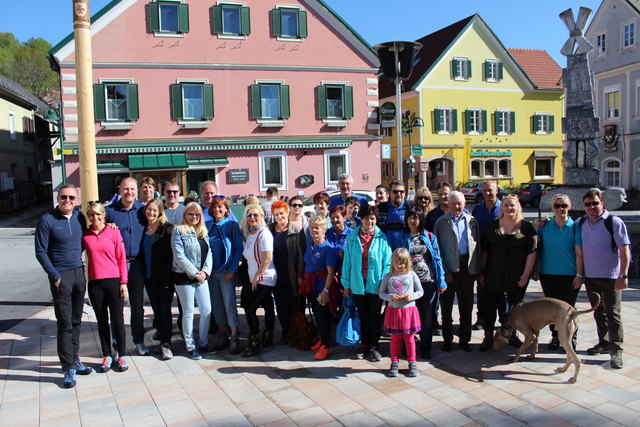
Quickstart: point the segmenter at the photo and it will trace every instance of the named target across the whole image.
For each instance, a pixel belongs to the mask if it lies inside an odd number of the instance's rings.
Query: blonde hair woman
[[[493,342],[494,325],[498,308],[503,302],[505,293],[507,298],[507,309],[505,313],[516,304],[522,301],[525,294],[527,285],[535,264],[536,256],[535,252],[538,247],[538,238],[534,227],[522,217],[522,208],[517,197],[513,195],[507,195],[502,198],[501,214],[498,218],[490,223],[484,232],[481,243],[483,264],[481,280],[484,280],[486,305],[483,320],[485,335],[479,351],[488,351]],[[512,345],[517,345],[519,341],[514,333],[512,337]]]
[[[173,273],[173,281],[183,309],[182,327],[186,347],[189,357],[195,360],[202,359],[200,352],[207,354],[214,354],[215,350],[208,342],[208,334],[211,312],[210,295],[207,280],[211,273],[212,259],[208,236],[201,207],[197,202],[191,202],[186,206],[180,223],[176,226],[171,238],[171,244],[173,255],[172,269]],[[200,310],[199,331],[199,339],[197,344],[193,336],[193,329],[195,305],[196,299]]]
[[[430,211],[434,208],[433,199],[432,195],[430,191],[427,187],[421,187],[416,191],[416,195],[414,201],[414,205],[421,208],[425,216]]]

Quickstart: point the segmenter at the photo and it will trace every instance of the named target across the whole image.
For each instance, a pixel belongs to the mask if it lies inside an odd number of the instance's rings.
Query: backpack
[[[303,351],[309,350],[315,342],[317,338],[317,329],[312,320],[308,319],[305,313],[307,307],[300,309],[295,309],[290,318],[290,328],[288,336],[289,345]],[[296,307],[300,307],[301,298],[299,295],[298,299],[298,303]]]
[[[345,298],[344,297],[342,305],[344,308],[344,312],[338,324],[336,331],[336,339],[337,343],[343,346],[352,346],[357,345],[360,341],[360,333],[361,327],[359,315],[357,311],[353,297]]]
[[[618,247],[615,241],[613,229],[613,223],[614,215],[609,214],[611,215],[607,216],[604,220],[604,225],[607,230],[611,235],[611,243],[612,251],[617,253]],[[583,216],[577,220],[578,225],[582,226],[582,225],[587,219],[587,215]]]

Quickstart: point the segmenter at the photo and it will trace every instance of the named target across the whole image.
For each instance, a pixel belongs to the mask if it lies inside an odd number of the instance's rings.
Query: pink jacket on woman
[[[126,255],[122,236],[119,230],[106,226],[102,231],[97,234],[90,228],[84,230],[82,240],[82,248],[87,252],[89,263],[89,280],[95,280],[111,278],[120,278],[120,283],[128,283],[128,275]]]

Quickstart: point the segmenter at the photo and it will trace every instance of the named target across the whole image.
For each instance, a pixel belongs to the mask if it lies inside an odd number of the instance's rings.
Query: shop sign
[[[512,151],[510,150],[497,150],[493,151],[487,150],[471,150],[470,155],[472,157],[505,157],[512,156]]]
[[[397,112],[395,104],[391,102],[384,102],[380,108],[379,112],[381,120],[392,120],[396,118],[396,112]]]
[[[249,169],[231,169],[227,171],[227,183],[245,183],[249,181]]]

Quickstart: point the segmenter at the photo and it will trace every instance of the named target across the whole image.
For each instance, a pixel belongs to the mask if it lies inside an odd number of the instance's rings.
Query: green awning
[[[187,169],[188,167],[185,153],[176,153],[172,154],[157,154],[135,155],[129,155],[129,171],[140,170],[154,170],[161,169],[165,170],[170,169]]]
[[[108,161],[98,161],[97,164],[97,168],[100,169],[124,169],[128,168],[128,162],[125,160],[110,160]]]
[[[190,167],[196,166],[221,166],[230,164],[226,156],[214,156],[212,157],[205,157],[191,158],[187,158],[187,162]]]

